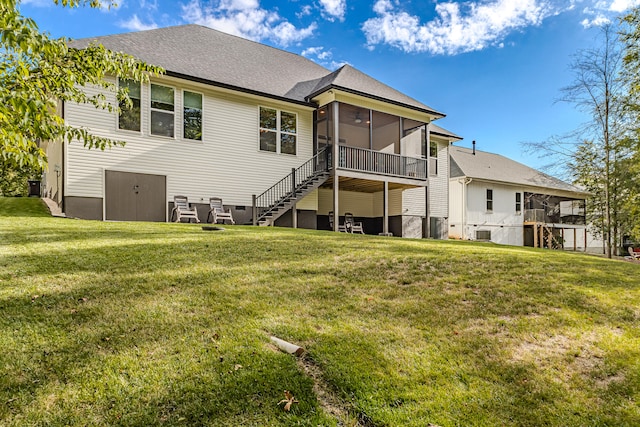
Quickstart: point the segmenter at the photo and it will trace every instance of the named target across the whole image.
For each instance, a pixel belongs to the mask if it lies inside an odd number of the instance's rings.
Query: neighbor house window
[[[202,141],[202,94],[185,91],[183,93],[183,137],[186,139]]]
[[[124,100],[119,101],[119,106],[120,110],[118,118],[118,128],[123,130],[140,131],[141,125],[141,93],[140,82],[122,79],[118,83],[120,88],[126,89],[132,104],[130,109]]]
[[[438,146],[436,142],[430,140],[429,151],[429,175],[433,176],[437,176],[438,172],[438,158],[437,160],[438,153]]]
[[[488,212],[492,212],[493,210],[493,190],[491,189],[487,189],[486,192],[486,211]]]
[[[515,193],[515,210],[517,214],[520,214],[522,210],[521,195],[521,193],[517,192],[519,193]]]
[[[260,150],[280,153],[285,154],[296,154],[297,140],[297,114],[264,107],[260,107]]]
[[[150,112],[151,134],[170,137],[174,137],[175,108],[174,95],[174,89],[170,87],[155,84],[151,84],[151,99]]]

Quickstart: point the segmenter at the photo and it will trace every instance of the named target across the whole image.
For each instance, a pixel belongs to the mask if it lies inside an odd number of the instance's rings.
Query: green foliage
[[[58,101],[85,103],[113,111],[120,107],[108,103],[104,94],[88,95],[81,90],[83,86],[98,86],[106,92],[116,90],[115,84],[104,81],[107,75],[126,77],[138,81],[147,81],[149,73],[158,75],[162,70],[139,61],[130,55],[112,52],[99,45],[92,44],[84,49],[70,48],[65,38],[53,39],[47,34],[40,32],[35,22],[22,16],[17,9],[19,0],[0,0],[0,150],[3,159],[23,167],[45,167],[47,158],[37,142],[47,140],[82,141],[87,148],[104,149],[114,144],[123,145],[124,143],[93,135],[85,129],[67,125],[57,113]],[[56,4],[69,7],[84,5],[99,7],[100,1],[55,0]],[[126,91],[118,92],[118,100],[129,100]]]
[[[0,196],[27,196],[29,192],[28,184],[28,180],[33,179],[40,179],[42,171],[38,166],[26,165],[21,167],[9,160],[0,157]]]

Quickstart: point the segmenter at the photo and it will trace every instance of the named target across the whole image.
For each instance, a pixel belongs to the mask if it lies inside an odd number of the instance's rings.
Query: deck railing
[[[386,153],[362,148],[343,146],[339,146],[339,155],[338,168],[362,172],[391,176],[423,180],[427,180],[427,161],[423,159],[408,157],[390,153]]]
[[[278,206],[279,203],[288,198],[294,197],[297,189],[307,182],[311,180],[316,176],[329,170],[328,150],[324,147],[312,158],[297,168],[293,168],[291,172],[264,192],[258,196],[253,196],[254,224],[258,217]]]
[[[562,215],[556,211],[551,214],[546,209],[525,209],[524,214],[524,222],[531,222],[557,224],[582,225],[586,223],[584,215]]]

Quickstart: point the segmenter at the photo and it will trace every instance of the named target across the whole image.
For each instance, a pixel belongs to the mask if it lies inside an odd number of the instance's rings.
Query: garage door
[[[109,220],[130,221],[165,221],[167,208],[166,199],[166,176],[114,171],[106,171],[105,178],[105,218]]]

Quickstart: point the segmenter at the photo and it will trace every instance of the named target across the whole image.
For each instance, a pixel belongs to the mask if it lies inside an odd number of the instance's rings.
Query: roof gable
[[[309,96],[309,98],[332,88],[340,88],[358,94],[372,97],[383,100],[402,106],[421,111],[438,115],[445,117],[443,114],[428,106],[390,87],[366,74],[347,64],[319,80]]]

